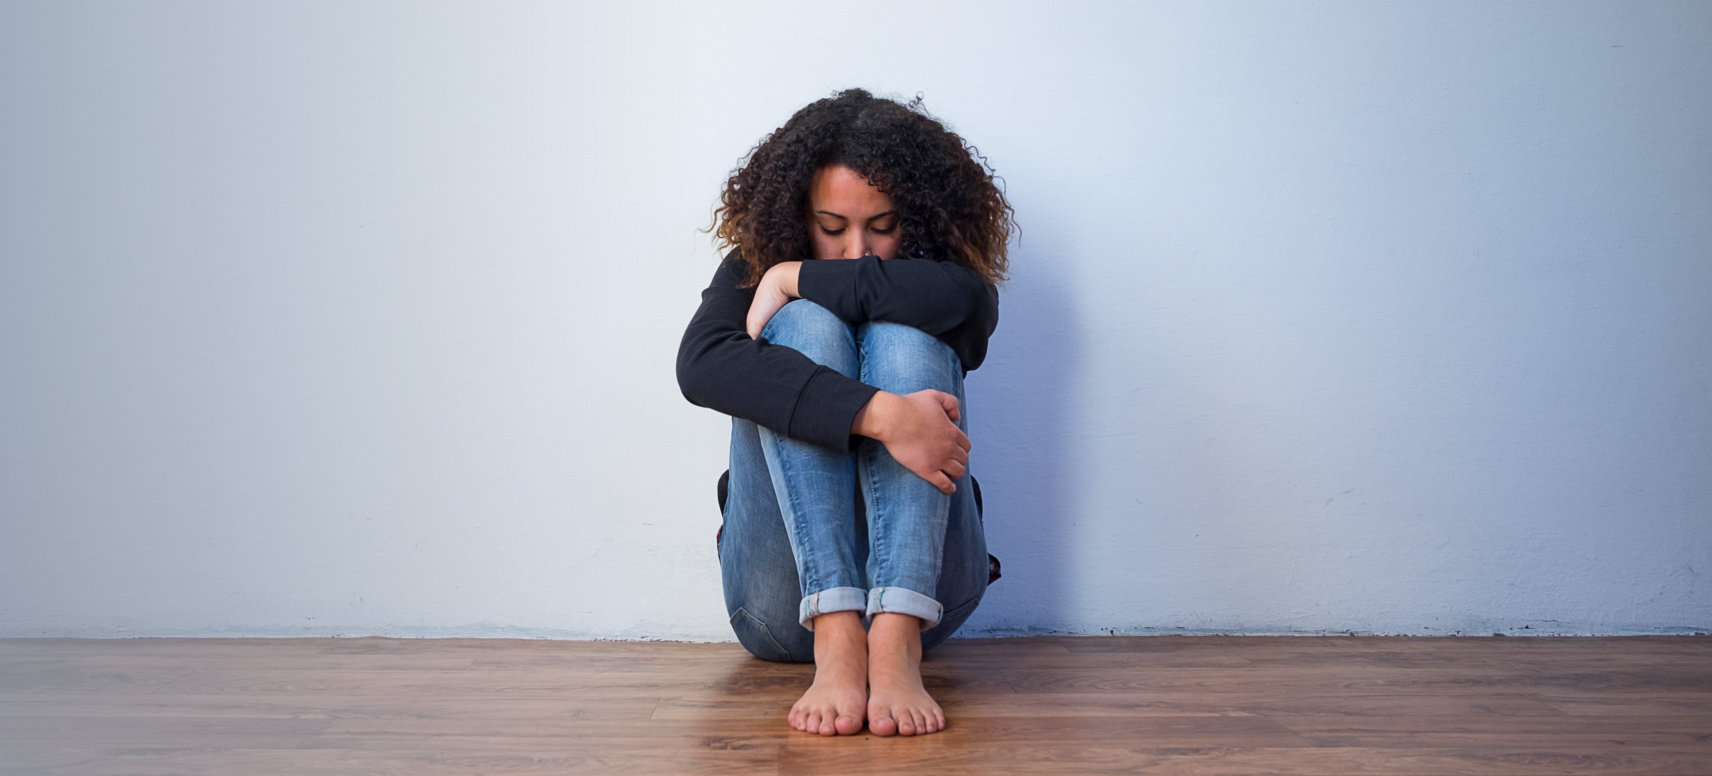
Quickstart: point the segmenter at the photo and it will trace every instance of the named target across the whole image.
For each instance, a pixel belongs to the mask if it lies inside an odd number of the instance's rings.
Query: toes
[[[897,734],[907,736],[931,734],[945,729],[946,725],[943,713],[939,711],[912,710],[898,712],[895,716],[895,721],[891,719],[886,720],[891,724],[885,727]],[[881,733],[877,721],[870,726],[876,734],[887,735],[892,733]]]
[[[891,736],[899,732],[898,723],[887,713],[883,715],[875,714],[870,710],[869,730],[877,736]]]
[[[837,733],[841,735],[853,735],[860,732],[862,728],[862,720],[859,716],[845,714],[837,716],[834,727]]]

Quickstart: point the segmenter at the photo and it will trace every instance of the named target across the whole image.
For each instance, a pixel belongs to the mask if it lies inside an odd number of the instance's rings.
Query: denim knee
[[[855,377],[857,352],[854,328],[817,303],[799,298],[788,303],[774,315],[763,329],[762,337],[772,344],[791,348],[800,352],[815,362],[829,367],[847,376]]]
[[[862,324],[857,328],[856,336],[860,349],[863,382],[894,393],[906,393],[930,388],[955,393],[960,393],[962,378],[961,363],[953,350],[938,338],[917,329],[899,324],[875,321]]]

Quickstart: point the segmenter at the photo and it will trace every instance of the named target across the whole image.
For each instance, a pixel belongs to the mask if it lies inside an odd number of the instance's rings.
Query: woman
[[[815,680],[788,715],[793,728],[823,734],[929,734],[945,727],[944,713],[922,686],[921,652],[943,641],[974,611],[988,582],[988,558],[969,467],[962,377],[981,363],[997,319],[997,284],[1004,278],[1012,212],[985,164],[960,138],[918,108],[850,89],[805,107],[760,143],[728,180],[714,221],[717,238],[733,248],[716,273],[682,341],[677,364],[680,386],[689,401],[733,416],[730,467],[719,546],[726,601],[737,638],[751,653],[768,660],[815,661]]]

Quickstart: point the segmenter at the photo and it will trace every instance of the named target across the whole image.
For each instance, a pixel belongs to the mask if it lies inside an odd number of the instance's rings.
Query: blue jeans
[[[848,453],[793,439],[740,419],[734,419],[730,455],[730,477],[720,540],[720,555],[726,603],[737,638],[753,655],[770,660],[807,662],[813,658],[812,618],[837,611],[906,613],[923,619],[923,648],[935,646],[950,636],[973,612],[989,582],[986,543],[968,474],[956,480],[957,492],[948,496],[895,461],[880,442],[864,438]],[[762,334],[771,343],[796,349],[818,362],[865,383],[900,395],[932,387],[956,396],[965,419],[961,364],[951,349],[932,336],[902,325],[874,322],[852,327],[815,303],[800,299],[785,306],[769,323]]]

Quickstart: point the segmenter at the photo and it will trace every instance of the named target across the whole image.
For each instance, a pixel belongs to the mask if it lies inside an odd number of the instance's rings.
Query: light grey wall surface
[[[0,636],[385,634],[727,639],[712,540],[727,421],[681,400],[671,368],[678,338],[718,257],[703,227],[724,177],[752,145],[802,104],[844,86],[917,94],[993,161],[1023,225],[989,363],[969,378],[970,412],[993,549],[1007,565],[968,633],[1651,633],[1712,629],[1712,4],[1552,3],[870,3],[842,8],[777,3],[0,3],[0,611]]]

